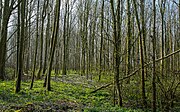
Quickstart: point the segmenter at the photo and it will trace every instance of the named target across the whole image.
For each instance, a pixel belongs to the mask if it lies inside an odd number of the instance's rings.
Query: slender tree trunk
[[[141,91],[142,89],[141,93],[142,91],[141,95],[142,93],[143,106],[146,107],[147,105],[145,91],[145,84],[144,69],[144,58],[143,47],[143,43],[141,30],[140,23],[138,16],[137,7],[136,2],[137,1],[133,0],[133,2],[135,9],[135,14],[138,27],[138,29],[140,34],[139,37],[140,35],[139,42],[140,46],[139,44],[140,48],[140,57],[141,69],[142,67],[141,72]],[[143,2],[142,0],[141,2]]]
[[[49,44],[48,44],[49,43],[49,36],[50,36],[49,31],[50,28],[49,27],[50,26],[50,12],[49,12],[49,6],[48,6],[49,5],[49,0],[47,2],[48,2],[47,4],[47,12],[48,12],[48,16],[47,16],[46,36],[45,36],[45,57],[44,57],[43,75],[45,75],[46,69],[47,69],[47,62],[46,62],[48,58],[47,53],[48,53],[48,47],[49,47]],[[46,77],[46,76],[45,77]],[[46,81],[45,81],[46,82]],[[45,84],[46,84],[46,83]]]
[[[71,27],[70,14],[70,9],[69,0],[67,0],[67,20],[66,21],[67,27],[66,31],[67,29],[66,35],[67,39],[66,40],[66,70],[67,72],[69,68],[70,70],[71,65],[70,67],[69,54],[70,54],[69,51],[69,42],[71,35]]]
[[[46,10],[47,6],[46,5],[46,1],[44,1],[42,13],[41,18],[42,19],[41,28],[40,41],[41,41],[40,44],[40,65],[39,70],[37,75],[37,79],[40,79],[42,73],[43,67],[43,50],[44,52],[43,47],[43,45],[44,41],[43,43],[44,29],[44,24],[46,16]]]
[[[100,50],[100,67],[99,78],[99,82],[101,80],[102,68],[103,64],[102,66],[102,61],[103,61],[102,57],[104,50],[103,52],[103,47],[104,41],[103,43],[104,39],[103,41],[104,35],[103,31],[104,29],[104,0],[102,0],[101,14],[101,37]]]
[[[131,46],[131,19],[130,4],[130,0],[128,0],[127,3],[127,8],[128,12],[127,10],[128,21],[128,25],[127,23],[128,28],[127,37],[127,42],[126,40],[127,47],[125,48],[127,48],[126,63],[126,76],[129,75],[130,71],[130,63],[131,65],[130,60]],[[128,83],[130,83],[130,79],[128,79]]]
[[[39,4],[40,0],[38,0],[37,8],[37,12],[36,23],[36,34],[35,47],[34,59],[33,70],[31,83],[30,88],[31,90],[33,87],[33,86],[35,75],[36,68],[37,54],[38,44],[39,30],[39,6],[40,2]]]
[[[67,69],[66,64],[67,66],[66,59],[67,59],[66,57],[67,55],[66,54],[67,50],[66,46],[67,48],[67,43],[66,45],[67,41],[66,43],[67,39],[67,34],[66,29],[67,31],[66,27],[67,19],[67,12],[68,14],[67,10],[68,12],[67,8],[69,8],[67,6],[69,1],[66,1],[65,10],[64,20],[64,24],[63,31],[64,29],[63,36],[63,41],[64,49],[63,62],[63,67],[62,74],[65,75],[66,75]]]
[[[18,21],[17,30],[17,56],[16,69],[16,76],[18,74],[19,62],[19,51],[20,37],[20,5],[18,5],[18,18],[17,23]],[[20,2],[20,0],[17,1]],[[16,78],[16,77],[15,76],[15,78]]]
[[[30,28],[31,24],[31,19],[30,21],[31,15],[31,8],[27,8],[27,14],[29,11],[29,16],[26,17],[26,31],[28,35],[27,38],[27,45],[28,45],[26,49],[26,68],[25,72],[28,74],[29,74],[28,71],[29,73],[30,63],[30,51],[31,37],[31,26]],[[28,5],[28,0],[27,3]],[[28,26],[29,24],[29,28]],[[24,46],[25,48],[25,45]]]
[[[114,36],[113,34],[115,43],[114,47],[115,46],[114,52],[115,66],[115,72],[114,76],[115,74],[114,79],[117,90],[118,98],[118,102],[119,106],[122,106],[122,99],[120,87],[119,74],[120,74],[119,71],[120,58],[119,53],[119,37],[117,37],[117,29],[116,22],[116,18],[114,10],[114,4],[113,0],[110,0],[111,8],[112,15],[113,19],[113,32]]]
[[[162,32],[161,37],[161,56],[163,59],[164,55],[164,18],[165,8],[165,4],[166,0],[164,1],[165,0],[161,0],[161,5],[160,9],[161,15],[161,19],[162,23],[161,21],[162,25],[162,29],[161,27]],[[164,60],[161,60],[161,75],[163,79],[164,76]]]
[[[61,0],[56,0],[55,13],[54,23],[52,35],[52,41],[50,55],[49,65],[47,75],[47,81],[46,88],[49,92],[51,89],[51,83],[50,85],[51,78],[51,74],[52,66],[54,55],[56,45],[58,33],[59,26],[59,22],[60,10]]]
[[[144,4],[145,0],[141,0],[141,15],[142,27],[141,31],[142,29],[142,36],[140,36],[140,50],[141,64],[142,69],[141,73],[142,79],[142,95],[143,103],[144,107],[147,107],[147,104],[145,92],[145,73],[144,62],[145,64],[144,60],[145,58],[144,57],[145,51],[145,47],[143,43],[144,42],[146,41],[143,41],[145,37],[145,31],[144,16]]]
[[[153,9],[154,17],[153,22],[154,20],[153,25],[153,35],[152,39],[153,45],[153,64],[152,79],[152,94],[153,92],[152,97],[153,95],[152,100],[152,108],[153,112],[156,112],[156,67],[155,69],[156,65],[155,67],[155,61],[156,47],[156,10],[155,1],[157,0],[153,0]]]
[[[95,36],[96,26],[97,16],[97,12],[98,0],[96,0],[95,5],[94,14],[95,14],[94,18],[94,22],[92,24],[92,28],[93,26],[92,31],[93,29],[92,34],[91,47],[91,62],[90,60],[91,66],[91,71],[94,71],[95,69],[95,58],[94,60],[95,56],[94,53],[95,55],[95,50],[94,52],[95,48],[95,42],[94,44]],[[92,80],[92,75],[91,78]]]
[[[142,46],[143,50],[142,48],[143,52],[143,57],[144,55],[143,59],[144,57],[143,62],[146,63],[147,59],[146,46],[146,30],[145,17],[145,13],[144,15],[145,9],[144,11],[145,5],[145,1],[147,0],[141,0],[141,6],[140,4],[141,12],[141,18],[142,30],[141,28],[142,32]],[[147,68],[144,68],[144,80],[146,75],[147,77]]]
[[[19,60],[18,65],[19,63],[18,70],[18,74],[16,82],[16,87],[15,92],[18,93],[20,91],[21,87],[21,78],[23,74],[23,55],[24,49],[23,50],[24,46],[23,42],[24,44],[25,30],[24,32],[25,26],[25,12],[26,0],[22,0],[24,1],[21,1],[21,31],[20,29],[21,33],[20,40],[19,53],[19,57],[18,62]]]

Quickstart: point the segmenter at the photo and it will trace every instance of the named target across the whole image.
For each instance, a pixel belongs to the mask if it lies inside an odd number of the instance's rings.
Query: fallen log
[[[165,56],[155,60],[155,62],[157,62],[165,59],[175,54],[180,52],[180,49],[176,51]],[[138,71],[142,69],[142,67],[140,67],[137,69],[129,75],[124,77],[118,80],[120,80],[121,81],[131,77],[132,76],[134,76]],[[94,93],[100,90],[109,86],[113,84],[113,82],[110,83],[106,85],[104,85],[95,90],[89,93]],[[144,65],[144,67],[145,67],[153,63],[151,60],[150,62]]]
[[[107,87],[113,84],[114,83],[109,83],[109,84],[101,86],[101,87],[89,93],[93,93],[97,92],[97,91]]]

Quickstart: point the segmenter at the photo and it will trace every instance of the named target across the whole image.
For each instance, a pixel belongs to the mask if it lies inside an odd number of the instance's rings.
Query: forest
[[[0,0],[0,112],[152,112],[180,112],[180,0]]]

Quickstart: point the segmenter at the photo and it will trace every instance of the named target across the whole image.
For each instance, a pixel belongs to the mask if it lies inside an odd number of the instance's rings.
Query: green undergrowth
[[[15,82],[13,81],[1,81],[0,84],[0,110],[3,111],[11,112],[16,111],[25,112],[38,111],[42,111],[44,112],[61,110],[73,112],[105,112],[103,111],[110,112],[138,112],[141,110],[133,110],[122,108],[112,106],[111,95],[108,91],[104,90],[102,90],[92,94],[93,93],[89,93],[94,90],[94,89],[86,87],[80,84],[79,85],[66,83],[65,82],[57,81],[51,81],[52,91],[49,92],[45,90],[46,89],[41,86],[43,85],[43,81],[39,80],[40,81],[35,81],[34,86],[32,90],[29,89],[30,83],[31,82],[22,82],[21,91],[20,93],[16,94],[14,92],[14,88]]]

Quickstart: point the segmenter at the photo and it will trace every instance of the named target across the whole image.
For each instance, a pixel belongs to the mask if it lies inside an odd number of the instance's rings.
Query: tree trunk
[[[39,70],[37,75],[37,79],[40,79],[42,73],[43,67],[43,45],[44,41],[43,43],[44,29],[44,24],[46,16],[46,7],[47,9],[46,1],[44,1],[42,12],[41,19],[42,19],[41,28],[40,41],[41,41],[40,44],[40,65]]]
[[[140,43],[140,55],[141,63],[142,71],[141,69],[142,83],[141,81],[142,85],[142,94],[143,104],[146,109],[147,106],[146,96],[145,93],[146,95],[145,90],[145,74],[144,61],[145,57],[144,59],[145,50],[145,47],[143,43],[145,41],[143,41],[145,37],[145,27],[144,20],[145,22],[144,17],[144,4],[145,0],[141,0],[141,15],[142,27],[141,31],[142,29],[142,36],[140,36],[140,41],[139,39]]]
[[[153,58],[152,56],[153,60],[153,64],[152,79],[152,94],[153,92],[152,97],[152,108],[153,112],[156,112],[156,67],[155,69],[156,65],[155,67],[155,61],[156,47],[156,10],[155,1],[157,0],[153,0],[153,9],[154,17],[153,22],[154,20],[153,25],[153,35],[152,39],[153,45]]]
[[[18,68],[18,74],[16,82],[16,87],[15,92],[18,93],[20,91],[21,87],[21,78],[23,74],[23,58],[24,48],[23,50],[24,46],[24,43],[23,45],[24,41],[25,33],[24,31],[25,27],[25,12],[26,0],[22,0],[24,1],[21,1],[21,11],[20,9],[21,13],[21,31],[20,29],[21,33],[20,40],[19,53],[19,57],[18,62],[19,60],[18,65],[19,65]]]
[[[137,7],[136,2],[137,1],[133,0],[133,2],[135,10],[135,14],[138,27],[139,33],[140,33],[139,35],[140,37],[139,38],[139,42],[140,46],[139,44],[140,48],[140,56],[141,70],[141,83],[142,97],[143,102],[142,102],[144,107],[148,106],[147,105],[145,91],[145,85],[144,70],[144,57],[143,48],[142,35],[141,31],[140,22],[138,16]],[[143,4],[145,3],[140,3]],[[142,0],[141,2],[143,2]]]
[[[165,1],[163,0],[161,0],[161,8],[160,6],[161,19],[162,23],[161,21],[162,25],[162,29],[161,27],[162,32],[161,37],[161,56],[163,59],[164,55],[164,20],[165,6]],[[161,76],[163,79],[164,75],[164,60],[161,60]]]
[[[104,39],[103,41],[104,36],[103,38],[104,34],[103,32],[104,28],[104,0],[102,0],[101,14],[101,37],[100,50],[100,67],[99,78],[99,82],[101,80],[102,68],[103,64],[102,66],[102,61],[103,61],[102,57],[104,50],[103,52],[103,47],[104,41],[103,43]]]
[[[35,75],[36,68],[37,54],[38,43],[39,31],[39,6],[40,2],[39,4],[40,0],[38,0],[37,8],[37,12],[36,23],[36,34],[35,47],[34,59],[33,70],[31,83],[30,88],[31,90],[33,87],[33,86]]]
[[[47,81],[46,88],[49,92],[51,89],[51,85],[50,84],[51,78],[51,74],[52,66],[54,55],[56,45],[58,33],[59,26],[59,22],[60,10],[61,1],[60,0],[56,0],[55,13],[54,23],[52,35],[52,41],[50,55],[49,63],[47,75]]]
[[[49,29],[50,23],[50,16],[49,5],[48,7],[49,3],[49,0],[46,2],[48,2],[47,5],[47,10],[48,14],[47,19],[46,34],[45,39],[45,52],[44,63],[43,70],[43,74],[44,76],[47,68],[47,62],[46,62],[48,58],[48,54],[47,56],[48,52],[49,43],[48,45],[49,42],[49,38],[50,34],[49,31],[50,27]],[[46,84],[46,80],[45,83],[43,84]],[[45,75],[45,77],[46,77],[46,76]],[[45,86],[44,85],[44,87],[45,87]]]
[[[118,98],[118,105],[121,106],[122,106],[122,99],[120,87],[119,74],[120,57],[119,54],[119,37],[117,37],[117,29],[116,22],[116,18],[114,10],[114,4],[113,0],[110,0],[111,8],[112,15],[113,19],[113,34],[115,43],[114,48],[115,48],[114,51],[115,67],[115,72],[114,76],[115,74],[114,79],[117,90]]]
[[[127,39],[126,43],[127,47],[125,48],[127,48],[126,63],[126,76],[129,75],[130,71],[130,65],[131,67],[130,63],[131,65],[130,61],[130,57],[131,53],[130,55],[131,51],[131,34],[132,36],[131,31],[131,18],[130,5],[130,1],[128,0],[127,3],[127,11],[128,9],[127,14],[128,18],[128,22],[127,27],[128,25]],[[128,79],[128,83],[130,83],[130,79]]]
[[[63,39],[64,51],[63,60],[63,64],[62,75],[66,75],[67,70],[66,63],[67,65],[66,60],[67,59],[66,57],[67,55],[66,56],[67,48],[66,50],[67,44],[66,45],[67,41],[66,43],[67,39],[67,34],[66,29],[67,31],[66,27],[67,17],[67,12],[68,14],[67,10],[68,12],[67,7],[69,1],[66,1],[65,10],[64,20],[64,24],[63,31],[64,29],[63,35]]]
[[[10,2],[10,0],[5,0],[4,5],[2,19],[1,35],[0,40],[0,49],[1,47],[0,52],[0,80],[4,80],[5,74],[5,67],[6,51],[6,44],[7,36],[8,28],[8,24],[10,17],[11,12],[9,4]]]

